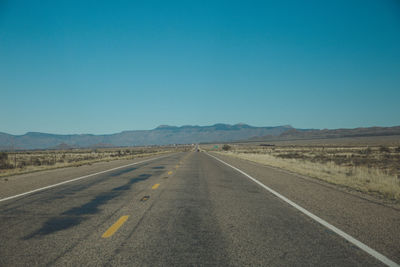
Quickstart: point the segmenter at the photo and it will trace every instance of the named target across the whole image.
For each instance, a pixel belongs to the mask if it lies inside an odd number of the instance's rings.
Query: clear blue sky
[[[80,1],[0,1],[0,132],[23,134],[28,131],[56,133],[114,133],[124,130],[151,129],[161,124],[180,125],[203,125],[244,122],[256,126],[271,126],[287,124],[300,128],[327,128],[400,125],[400,2],[395,0],[323,1]]]

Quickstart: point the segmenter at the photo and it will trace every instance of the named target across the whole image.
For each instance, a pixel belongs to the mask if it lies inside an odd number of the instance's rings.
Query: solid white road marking
[[[330,230],[334,232],[362,250],[369,254],[388,266],[399,267],[399,265],[385,256],[373,249],[346,233],[325,221],[287,198],[270,188],[254,178],[243,171],[237,168],[210,154],[206,153],[208,155],[237,171],[245,176],[268,191],[274,195],[287,203],[304,214],[316,221]]]
[[[130,166],[139,164],[154,160],[163,158],[168,156],[164,156],[162,157],[152,158],[150,159],[137,162],[121,166],[91,174],[83,176],[69,180],[55,184],[36,189],[26,192],[12,196],[0,199],[0,202],[5,201],[19,197],[33,193],[54,187],[72,182],[83,179],[100,174],[106,173],[115,170],[123,168]]]

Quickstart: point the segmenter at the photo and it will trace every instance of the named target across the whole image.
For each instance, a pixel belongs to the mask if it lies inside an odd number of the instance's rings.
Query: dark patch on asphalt
[[[133,167],[131,168],[125,169],[114,172],[113,172],[109,175],[97,178],[91,182],[87,182],[83,184],[71,185],[67,188],[60,191],[56,194],[53,194],[52,196],[42,200],[42,202],[47,203],[52,200],[61,199],[74,194],[77,192],[79,192],[98,184],[107,180],[111,177],[119,176],[119,175],[130,172],[139,168],[140,167]],[[141,167],[146,165],[148,164],[141,164]],[[40,192],[36,193],[40,195]]]
[[[92,215],[100,212],[99,207],[105,204],[120,195],[123,191],[128,190],[136,183],[147,179],[153,175],[147,174],[142,174],[134,178],[131,178],[126,184],[118,187],[116,187],[109,191],[100,194],[95,197],[88,202],[80,206],[72,208],[64,212],[59,216],[48,219],[42,226],[40,229],[29,235],[22,238],[25,240],[30,239],[38,235],[41,236],[68,229],[77,225],[87,219],[84,215]]]
[[[111,173],[110,176],[114,177],[117,176],[133,171],[137,169],[137,167],[133,167],[131,168],[130,168],[119,170],[116,171]]]
[[[83,219],[82,217],[74,216],[69,216],[65,217],[58,217],[52,218],[45,222],[43,226],[40,229],[33,233],[23,238],[25,240],[30,239],[38,235],[46,235],[63,230],[65,230],[79,224]]]
[[[155,166],[157,167],[153,167],[153,169],[164,169],[166,167],[162,166]]]
[[[35,202],[43,203],[45,205],[52,202],[52,201],[62,199],[68,197],[77,193],[85,190],[91,187],[101,183],[109,179],[109,176],[100,176],[95,179],[91,180],[87,180],[83,183],[71,184],[66,185],[68,186],[57,187],[51,188],[44,191],[39,191],[15,200],[9,204],[10,208],[2,210],[2,213],[14,213],[16,209],[22,208],[23,210],[26,205],[26,201],[29,201],[29,205]],[[51,192],[49,193],[43,193],[45,192]],[[36,199],[37,196],[40,199]]]
[[[50,194],[52,195],[41,200],[41,202],[46,203],[53,200],[65,198],[65,197],[73,195],[77,193],[85,190],[91,187],[101,183],[109,179],[111,177],[105,176],[104,177],[100,177],[95,179],[95,180],[90,181],[86,181],[86,183],[79,184],[73,185],[69,185],[67,188],[63,189],[56,193]],[[39,194],[42,192],[38,192],[35,194]],[[56,191],[56,188],[52,189]]]
[[[130,179],[129,182],[124,185],[114,188],[110,191],[105,193],[100,194],[90,201],[81,206],[73,208],[64,212],[63,215],[79,215],[94,214],[99,212],[98,207],[105,204],[110,200],[120,195],[119,191],[128,190],[130,189],[132,185],[138,182],[148,179],[152,175],[148,174],[142,174],[137,177]]]
[[[112,191],[116,191],[129,190],[133,184],[138,182],[141,181],[145,180],[152,176],[153,175],[147,174],[142,174],[138,176],[138,177],[130,179],[130,180],[127,184],[117,187],[113,189],[112,190]]]
[[[105,204],[106,203],[110,200],[120,195],[116,192],[108,192],[106,193],[100,194],[90,201],[81,206],[72,208],[63,213],[62,215],[77,215],[75,216],[90,214],[95,214],[99,212],[99,211],[98,207]]]

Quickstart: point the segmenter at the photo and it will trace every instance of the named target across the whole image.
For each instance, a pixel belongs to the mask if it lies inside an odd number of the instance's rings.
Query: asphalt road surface
[[[108,171],[56,186],[6,200],[0,202],[0,266],[152,266],[356,266],[385,266],[382,262],[269,192],[241,173],[203,152],[173,153],[166,156]],[[306,208],[384,255],[394,262],[399,262],[399,211],[393,208],[381,206],[370,201],[354,197],[356,204],[349,203],[332,205],[331,201],[317,201],[316,197],[346,199],[345,193],[323,185],[271,169],[232,160],[229,163],[241,169],[253,170],[251,175]],[[353,219],[347,214],[347,206],[370,205],[384,211],[386,220],[376,222],[365,214]],[[47,185],[77,177],[69,177],[68,169],[46,173]],[[374,230],[370,224],[384,226]],[[39,187],[31,188],[26,185],[25,192]],[[84,175],[91,173],[86,169]],[[225,161],[230,160],[217,156]]]

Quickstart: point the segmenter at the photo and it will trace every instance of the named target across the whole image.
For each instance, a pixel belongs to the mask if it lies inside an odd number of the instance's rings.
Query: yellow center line
[[[123,216],[107,230],[102,236],[102,238],[107,238],[112,236],[125,222],[128,218],[130,216],[124,215],[126,216]]]
[[[168,175],[171,175],[172,173],[172,171],[170,171],[169,170]]]
[[[157,189],[160,185],[161,184],[157,184],[153,185],[152,189]]]

